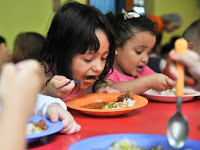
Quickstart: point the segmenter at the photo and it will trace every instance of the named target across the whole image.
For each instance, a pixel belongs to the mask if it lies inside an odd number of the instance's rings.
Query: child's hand
[[[167,62],[167,64],[163,71],[161,72],[166,75],[170,78],[174,80],[176,80],[178,78],[178,74],[176,70],[176,67],[174,62],[171,62],[173,61],[169,59]],[[193,86],[195,81],[194,80],[190,75],[188,72],[187,68],[185,71],[185,75],[184,80],[186,85]]]
[[[149,86],[150,84],[149,90],[150,88],[155,90],[158,91],[163,91],[168,89],[172,89],[175,85],[175,81],[171,79],[167,76],[163,74],[159,73],[155,73],[157,74],[154,74],[146,76],[147,78],[148,76],[148,81],[150,82]]]
[[[105,86],[107,87],[102,87],[97,90],[96,93],[120,93],[118,90],[110,88],[109,86]]]
[[[47,83],[47,85],[41,93],[45,95],[46,95],[59,98],[61,99],[65,98],[70,94],[72,90],[75,86],[75,85],[74,81],[70,81],[70,79],[68,79],[64,76],[56,75]],[[66,85],[69,81],[70,83],[67,85]]]
[[[60,133],[67,134],[73,134],[80,131],[81,128],[79,124],[77,124],[73,117],[69,112],[64,109],[58,104],[54,104],[56,103],[52,104],[48,107],[47,113],[49,117],[52,122],[58,122],[56,121],[61,120],[63,122],[64,126],[64,127],[60,132]]]

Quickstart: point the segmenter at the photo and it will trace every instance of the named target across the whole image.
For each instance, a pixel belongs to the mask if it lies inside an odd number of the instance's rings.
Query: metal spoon
[[[76,85],[77,84],[80,84],[82,81],[87,84],[92,83],[96,80],[97,80],[97,78],[93,76],[87,76],[86,78],[85,76],[83,80],[78,80],[74,81]],[[68,82],[65,86],[71,83],[71,82],[72,81]]]
[[[168,122],[167,127],[167,137],[170,145],[175,148],[181,148],[184,144],[188,136],[189,131],[189,127],[187,119],[181,114],[181,109],[182,99],[184,84],[184,66],[180,63],[176,63],[176,65],[177,71],[179,76],[176,82],[176,99],[177,109],[176,114],[172,116]],[[187,44],[186,40],[182,39],[178,39],[175,43],[175,47],[176,53],[181,54],[185,54],[187,49]]]

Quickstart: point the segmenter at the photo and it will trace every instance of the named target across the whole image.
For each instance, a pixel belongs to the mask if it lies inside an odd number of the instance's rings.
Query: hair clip
[[[123,15],[124,13],[124,18],[125,20],[133,18],[139,18],[140,16],[140,14],[133,12],[126,12],[123,8],[122,10]]]

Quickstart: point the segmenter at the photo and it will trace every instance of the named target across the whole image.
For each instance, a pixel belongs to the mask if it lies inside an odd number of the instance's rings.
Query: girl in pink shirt
[[[152,88],[153,89],[159,91],[165,90],[173,88],[174,84],[175,84],[173,80],[162,74],[158,74],[151,70],[147,65],[149,59],[149,55],[153,48],[156,42],[156,37],[155,26],[153,22],[146,17],[133,12],[129,12],[122,11],[124,12],[114,17],[113,14],[108,14],[107,16],[112,26],[113,32],[115,34],[117,46],[116,45],[115,54],[114,69],[112,72],[110,69],[110,75],[106,78],[105,82],[99,84],[95,84],[94,89],[99,92],[102,87],[108,86],[121,92],[125,92],[130,91],[134,92],[136,94],[141,94],[147,90]]]

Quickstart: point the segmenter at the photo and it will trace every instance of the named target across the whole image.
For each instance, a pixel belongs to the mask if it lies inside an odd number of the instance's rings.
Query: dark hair
[[[180,38],[180,36],[176,35],[172,37],[169,43],[166,44],[162,46],[161,52],[160,53],[163,58],[166,58],[166,55],[168,59],[168,55],[170,51],[174,48],[174,44],[176,40]]]
[[[200,19],[198,19],[196,20],[187,27],[182,36],[184,37],[182,38],[185,38],[188,42],[192,42],[190,41],[194,42],[199,41],[200,33]]]
[[[156,27],[154,22],[153,22],[145,16],[144,15],[140,15],[140,17],[136,18],[123,18],[125,17],[123,13],[117,14],[115,17],[112,13],[108,13],[107,15],[106,13],[107,18],[110,22],[111,27],[112,25],[113,32],[115,36],[117,44],[117,46],[121,47],[125,44],[127,40],[135,36],[136,33],[146,31],[151,33],[151,34],[156,36],[156,30],[155,32]]]
[[[6,41],[4,37],[0,36],[0,44],[5,43],[6,45]]]
[[[84,54],[88,50],[97,52],[100,46],[99,41],[95,33],[96,30],[99,29],[103,31],[107,35],[110,45],[109,50],[109,54],[103,71],[99,77],[100,80],[104,79],[113,65],[114,60],[115,40],[110,30],[105,17],[101,12],[94,7],[78,3],[79,2],[68,2],[63,5],[56,13],[53,19],[49,30],[47,34],[45,43],[42,51],[40,60],[43,65],[47,62],[49,69],[45,68],[47,74],[50,70],[54,75],[63,75],[68,78],[72,79],[72,70],[71,66],[73,57],[78,54]]]
[[[45,38],[44,40],[44,37],[42,35],[36,32],[24,32],[19,34],[18,34],[16,38],[14,44],[16,45],[13,47],[16,47],[17,46],[20,50],[25,52],[26,50],[27,54],[27,55],[25,59],[31,59],[29,58],[39,60],[39,58],[40,52],[43,46]],[[13,54],[13,61],[15,62],[22,61],[18,59],[20,58],[15,57],[15,50],[14,48]]]

